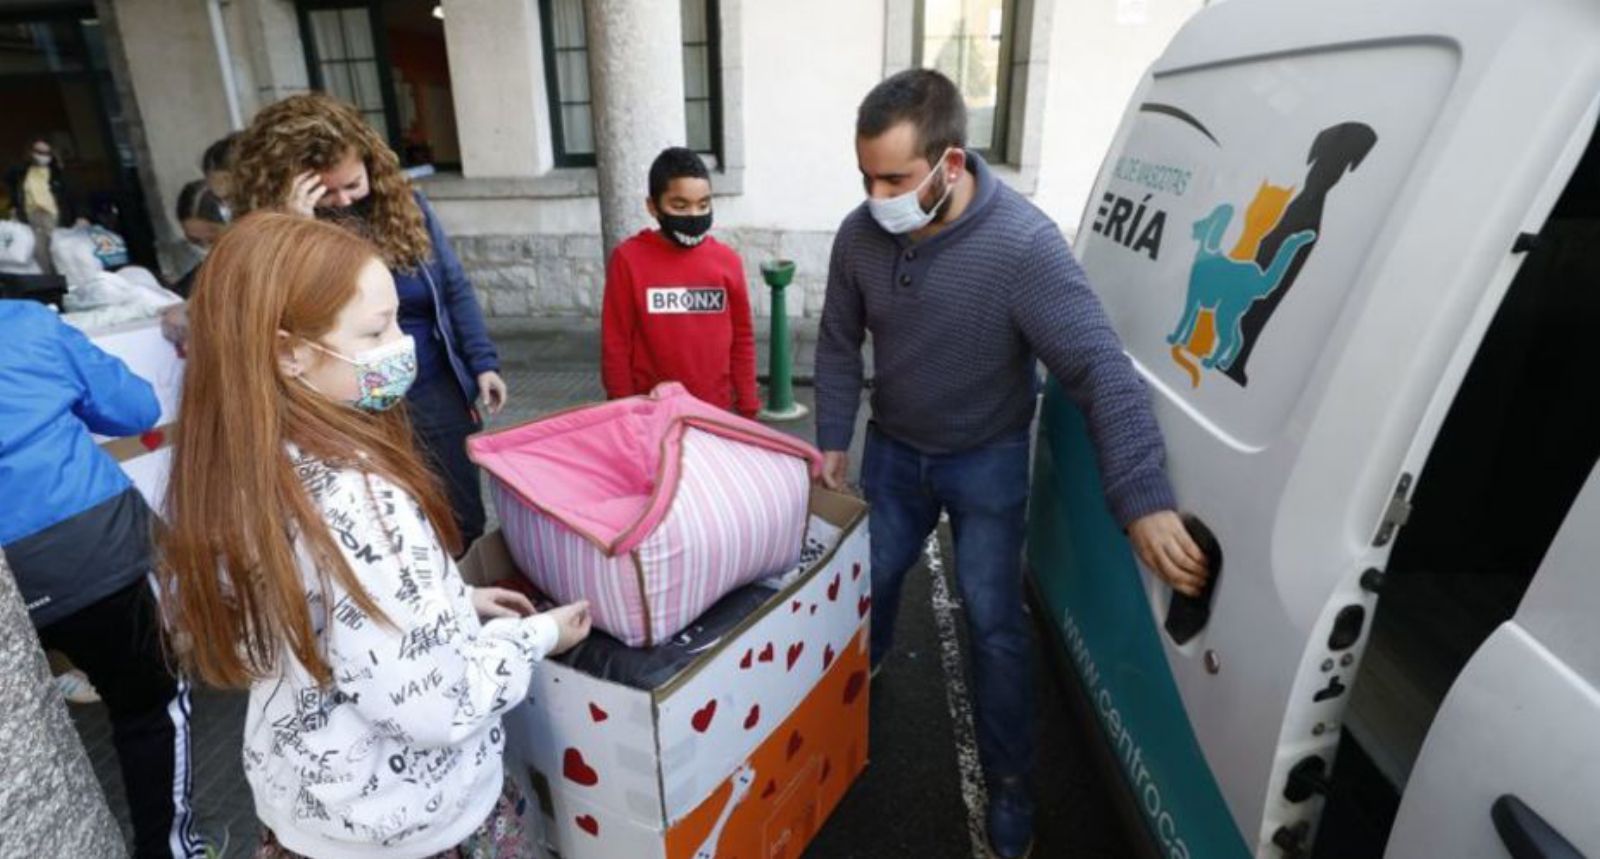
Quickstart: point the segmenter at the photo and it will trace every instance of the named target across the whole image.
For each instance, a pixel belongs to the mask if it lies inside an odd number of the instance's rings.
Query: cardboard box
[[[811,512],[842,531],[835,547],[663,687],[647,692],[589,676],[551,660],[540,665],[526,701],[506,715],[507,769],[523,784],[545,854],[570,859],[792,859],[799,856],[867,763],[870,587],[866,505],[858,499],[819,488],[812,491]],[[478,542],[461,566],[467,581],[482,584],[518,574],[498,531]]]
[[[174,345],[162,335],[159,320],[151,319],[111,327],[90,333],[93,344],[125,362],[133,373],[151,384],[161,405],[161,416],[154,428],[139,435],[120,438],[96,436],[96,440],[120,465],[154,509],[161,510],[171,464],[171,437],[175,428],[185,363]]]

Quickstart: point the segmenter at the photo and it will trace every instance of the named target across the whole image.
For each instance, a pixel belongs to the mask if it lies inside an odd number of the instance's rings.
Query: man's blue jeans
[[[948,511],[955,543],[955,569],[971,637],[977,734],[981,763],[990,779],[1030,775],[1034,759],[1032,645],[1024,604],[1021,559],[1029,481],[1029,435],[1025,430],[972,450],[948,454],[925,454],[887,436],[871,424],[862,465],[862,483],[869,502],[873,599],[871,641],[874,666],[891,650],[901,588],[906,574],[915,564],[942,511]]]

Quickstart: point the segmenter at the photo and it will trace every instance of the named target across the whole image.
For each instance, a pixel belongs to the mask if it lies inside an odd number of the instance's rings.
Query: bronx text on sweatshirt
[[[873,360],[872,418],[886,435],[928,454],[963,452],[1030,427],[1038,391],[1036,361],[1041,361],[1086,415],[1111,512],[1122,527],[1147,514],[1176,507],[1165,471],[1164,446],[1145,387],[1058,227],[1041,211],[998,179],[979,155],[966,152],[967,165],[974,178],[974,195],[965,210],[943,230],[920,242],[884,231],[863,204],[846,216],[834,239],[815,361],[818,446],[827,451],[849,450],[863,384],[863,341],[871,332]]]
[[[750,304],[742,262],[734,251],[709,236],[694,248],[682,248],[655,230],[644,230],[617,246],[608,265],[602,316],[602,376],[607,395],[612,399],[648,393],[660,382],[679,381],[698,399],[752,418],[759,409],[755,377],[755,353]]]
[[[277,674],[252,685],[245,730],[244,767],[259,818],[288,850],[320,859],[418,859],[456,847],[482,824],[498,800],[503,787],[501,714],[525,698],[535,664],[558,642],[555,622],[546,616],[478,621],[468,588],[414,498],[384,478],[295,454],[297,472],[352,571],[390,623],[372,618],[330,577],[325,593],[303,539],[295,545],[312,620],[333,675],[331,685],[319,685],[286,648]]]

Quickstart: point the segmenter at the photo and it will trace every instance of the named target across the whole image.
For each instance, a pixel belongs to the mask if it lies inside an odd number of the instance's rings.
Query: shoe
[[[72,669],[61,674],[55,675],[53,681],[57,688],[68,702],[76,704],[87,704],[98,703],[102,700],[92,684],[81,670]]]
[[[994,859],[1027,859],[1033,847],[1033,830],[1034,802],[1025,779],[1018,777],[996,779],[990,786],[987,819],[989,850]]]

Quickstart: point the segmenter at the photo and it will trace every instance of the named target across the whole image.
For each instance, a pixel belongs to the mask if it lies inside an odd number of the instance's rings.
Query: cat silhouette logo
[[[1223,243],[1236,211],[1232,205],[1221,203],[1192,227],[1197,246],[1182,315],[1168,339],[1173,360],[1189,374],[1193,388],[1199,386],[1204,370],[1217,370],[1241,386],[1248,386],[1248,362],[1258,337],[1295,282],[1319,241],[1323,212],[1329,194],[1347,173],[1354,171],[1376,144],[1378,136],[1368,125],[1353,122],[1335,125],[1321,131],[1310,146],[1307,175],[1299,188],[1263,182],[1246,209],[1242,231],[1231,249],[1224,252]]]

